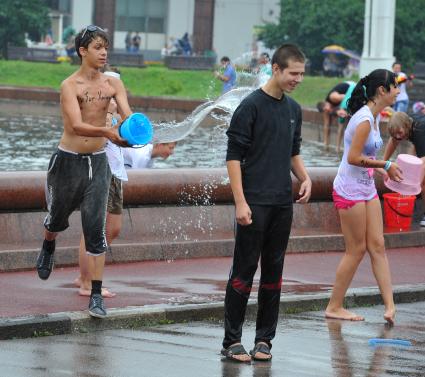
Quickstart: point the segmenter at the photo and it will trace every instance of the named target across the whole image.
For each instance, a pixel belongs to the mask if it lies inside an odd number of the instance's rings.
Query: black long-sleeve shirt
[[[292,182],[290,173],[291,165],[291,157],[300,154],[302,116],[301,107],[292,99],[284,95],[280,100],[266,94],[262,89],[257,89],[243,100],[234,113],[227,134],[228,138],[227,161],[234,160],[241,161],[242,181],[243,191],[248,204],[259,205],[290,205],[292,201]]]
[[[425,115],[420,113],[418,114],[411,114],[413,121],[412,130],[409,136],[409,139],[414,145],[417,157],[421,158],[425,156]]]

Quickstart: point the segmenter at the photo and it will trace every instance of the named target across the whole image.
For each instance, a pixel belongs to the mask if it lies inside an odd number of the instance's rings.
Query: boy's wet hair
[[[409,135],[411,131],[413,120],[409,115],[404,112],[394,112],[389,119],[387,128],[390,135],[391,136],[393,136],[399,129],[403,129],[406,135]]]
[[[109,47],[110,42],[108,34],[101,28],[94,25],[90,25],[80,31],[75,38],[75,48],[78,55],[82,60],[82,57],[79,51],[80,47],[88,48],[89,44],[95,39],[100,38],[104,41],[105,47]]]
[[[227,56],[223,56],[220,60],[220,62],[230,62],[230,58]]]
[[[299,48],[299,47],[293,44],[282,44],[274,53],[272,59],[271,64],[277,64],[281,70],[287,68],[290,60],[301,63],[305,63],[306,59],[305,55]]]

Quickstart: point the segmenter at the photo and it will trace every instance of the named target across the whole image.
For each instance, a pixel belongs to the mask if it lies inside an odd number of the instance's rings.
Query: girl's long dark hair
[[[373,100],[376,95],[377,89],[382,85],[388,92],[391,85],[397,86],[396,79],[396,74],[388,70],[384,69],[376,69],[369,74],[364,77],[359,81],[354,89],[348,102],[348,111],[350,115],[352,115],[365,105],[369,100]]]

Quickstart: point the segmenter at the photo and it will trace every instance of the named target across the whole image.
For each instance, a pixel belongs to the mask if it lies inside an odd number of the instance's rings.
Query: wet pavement
[[[232,261],[228,256],[219,258],[197,258],[182,260],[156,261],[110,265],[106,266],[103,283],[118,295],[105,301],[107,308],[124,308],[132,306],[162,305],[173,306],[217,302],[223,302],[226,284]],[[80,296],[72,282],[78,274],[78,268],[56,268],[46,282],[38,279],[36,271],[7,272],[0,274],[0,319],[22,316],[74,311],[86,311],[89,298]],[[290,295],[329,292],[333,283],[336,268],[343,254],[338,252],[321,252],[319,253],[289,253],[286,257],[283,275],[282,298]],[[387,250],[393,277],[393,285],[397,287],[424,283],[424,263],[425,251],[423,247]],[[372,273],[369,259],[367,256],[361,263],[352,283],[351,288],[376,287],[376,282]],[[256,297],[256,289],[258,282],[258,273],[255,280],[252,297]]]
[[[215,322],[192,322],[184,324],[173,324],[129,330],[110,330],[84,334],[43,337],[20,340],[0,341],[0,376],[5,377],[19,376],[32,377],[57,377],[68,376],[91,377],[129,377],[138,376],[161,377],[167,376],[226,377],[302,377],[306,376],[369,377],[394,376],[417,377],[425,375],[425,325],[423,318],[425,302],[398,305],[397,323],[393,328],[387,328],[382,321],[383,307],[357,308],[356,312],[366,317],[366,321],[357,323],[323,319],[323,312],[311,312],[281,316],[273,347],[273,360],[269,363],[239,364],[221,360],[219,353],[223,333],[222,324]],[[368,346],[369,338],[397,338],[411,341],[413,346]],[[245,323],[243,341],[247,349],[251,346],[254,337],[255,323],[250,320]]]

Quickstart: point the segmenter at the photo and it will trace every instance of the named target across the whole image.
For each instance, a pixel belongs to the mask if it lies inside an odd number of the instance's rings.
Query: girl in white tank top
[[[376,156],[383,143],[379,131],[379,114],[385,107],[393,105],[399,92],[395,74],[387,70],[380,69],[372,72],[367,76],[361,79],[352,92],[348,107],[349,112],[352,116],[344,135],[344,154],[334,182],[334,198],[341,222],[341,228],[344,236],[346,251],[338,267],[331,298],[325,312],[327,318],[357,321],[363,321],[363,317],[347,310],[343,306],[345,294],[358,267],[366,252],[369,253],[375,277],[381,292],[385,307],[384,318],[389,324],[393,324],[395,317],[395,312],[389,264],[385,252],[381,203],[377,195],[373,176],[375,168],[388,178],[398,181],[402,179],[401,171],[396,164],[389,161],[377,160]]]

